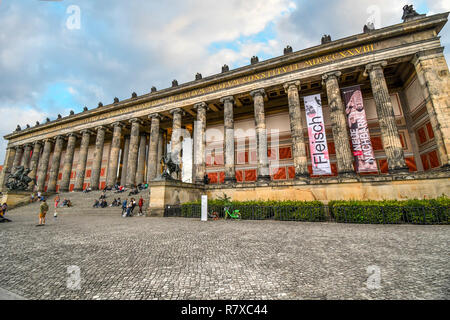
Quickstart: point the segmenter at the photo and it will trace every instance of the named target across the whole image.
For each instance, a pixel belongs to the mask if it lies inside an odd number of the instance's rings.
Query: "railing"
[[[268,206],[246,205],[234,206],[208,205],[208,215],[211,219],[217,212],[218,218],[225,218],[225,207],[230,213],[238,209],[242,219],[249,220],[260,220],[299,221],[322,222],[353,223],[374,224],[400,224],[404,223],[415,224],[450,224],[450,206],[418,207],[390,206],[335,206],[331,207],[327,206]],[[201,205],[193,204],[188,205],[166,206],[164,214],[165,217],[176,217],[197,218],[201,218]]]

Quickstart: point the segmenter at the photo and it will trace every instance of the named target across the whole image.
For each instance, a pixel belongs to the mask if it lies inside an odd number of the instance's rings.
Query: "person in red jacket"
[[[143,215],[142,209],[144,201],[142,197],[143,196],[141,196],[138,203],[139,209],[139,215]]]

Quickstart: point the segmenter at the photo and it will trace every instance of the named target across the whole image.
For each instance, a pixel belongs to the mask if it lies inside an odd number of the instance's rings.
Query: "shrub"
[[[330,214],[337,222],[358,223],[402,223],[425,224],[450,224],[450,199],[444,196],[434,199],[427,199],[423,200],[413,199],[402,201],[393,200],[377,201],[329,201]]]

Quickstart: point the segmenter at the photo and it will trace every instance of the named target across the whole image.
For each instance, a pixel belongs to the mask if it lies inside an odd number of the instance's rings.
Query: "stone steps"
[[[78,192],[65,192],[59,193],[60,205],[65,198],[71,200],[73,206],[68,208],[66,207],[58,207],[57,210],[58,214],[103,214],[115,214],[120,215],[122,211],[121,206],[117,207],[109,207],[113,200],[120,197],[121,202],[125,199],[129,199],[134,196],[137,202],[141,195],[144,200],[144,208],[148,207],[149,195],[148,190],[144,190],[136,195],[132,196],[128,196],[129,191],[121,193],[115,193],[111,191],[106,191],[106,200],[109,206],[105,208],[93,208],[92,206],[97,198],[98,200],[103,191],[92,191],[88,193]],[[9,211],[11,215],[19,214],[22,213],[39,212],[40,201],[37,201],[20,207],[11,209]],[[49,207],[48,215],[53,215],[55,210],[54,205],[54,200],[56,194],[49,195],[46,200]]]

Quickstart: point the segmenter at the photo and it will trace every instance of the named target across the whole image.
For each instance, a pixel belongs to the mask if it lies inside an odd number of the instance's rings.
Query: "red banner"
[[[359,85],[350,87],[342,89],[343,94],[346,105],[346,112],[353,150],[353,155],[355,156],[357,172],[378,172],[377,165],[375,158],[373,149],[370,138],[366,115],[363,103],[362,93]]]

